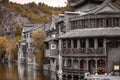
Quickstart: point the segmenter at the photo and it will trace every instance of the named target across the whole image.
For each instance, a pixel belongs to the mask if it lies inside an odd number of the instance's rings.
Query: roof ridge
[[[99,14],[99,11],[103,9],[107,6],[108,6],[114,9],[115,10],[117,10],[117,13],[120,13],[120,8],[114,4],[111,0],[105,0],[102,4],[94,8],[87,12],[90,14],[94,14],[98,12]],[[118,12],[118,10],[119,10],[119,11]],[[109,12],[109,11],[108,10],[108,12]]]

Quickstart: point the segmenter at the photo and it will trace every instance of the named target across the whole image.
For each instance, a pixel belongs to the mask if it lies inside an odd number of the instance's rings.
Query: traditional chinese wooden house
[[[116,0],[78,0],[78,1],[70,3],[70,4],[75,10],[75,12],[67,12],[67,11],[63,14],[62,14],[57,17],[53,17],[52,23],[51,23],[50,27],[46,28],[46,33],[48,37],[48,38],[45,42],[45,55],[46,57],[50,57],[50,70],[55,71],[57,71],[64,76],[69,77],[67,76],[73,77],[77,76],[79,78],[83,76],[85,72],[89,72],[92,74],[97,73],[101,74],[105,73],[118,72],[114,74],[119,74],[120,70],[120,7],[113,2]],[[61,61],[59,62],[59,55],[63,58],[60,58]],[[62,61],[61,65],[60,64]],[[59,67],[56,66],[58,65]]]
[[[120,71],[119,66],[120,68],[120,7],[112,2],[111,0],[105,0],[107,1],[101,0],[88,0],[90,5],[91,2],[92,1],[99,1],[100,5],[98,6],[93,5],[92,9],[91,7],[90,9],[88,5],[89,4],[84,3],[85,4],[83,7],[82,3],[87,0],[80,0],[82,2],[71,4],[75,7],[77,7],[77,11],[83,11],[85,14],[76,15],[72,17],[69,18],[69,26],[66,25],[66,29],[70,29],[64,34],[59,36],[59,53],[62,57],[62,74],[66,76],[70,76],[72,77],[76,76],[80,77],[86,72],[90,72],[91,74],[98,73],[109,73],[115,71]],[[86,12],[86,9],[83,8],[85,7],[89,8]],[[79,4],[81,6],[78,8]]]

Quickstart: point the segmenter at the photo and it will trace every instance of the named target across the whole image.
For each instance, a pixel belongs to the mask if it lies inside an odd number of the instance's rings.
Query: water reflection
[[[15,64],[4,64],[0,63],[0,80],[60,80],[55,76],[57,75],[53,72],[45,71],[40,70],[42,71],[37,71],[32,68],[33,67],[22,65],[24,64],[17,64],[19,65]]]
[[[19,72],[17,70],[17,65],[12,65],[11,67],[11,64],[0,64],[0,80],[18,80],[18,74],[15,73]]]
[[[39,71],[38,71],[34,69],[30,66],[28,66],[21,64],[4,64],[0,63],[0,80],[68,80],[70,79],[61,79],[63,78],[58,79],[58,78],[55,72],[45,71],[41,71],[43,70]]]

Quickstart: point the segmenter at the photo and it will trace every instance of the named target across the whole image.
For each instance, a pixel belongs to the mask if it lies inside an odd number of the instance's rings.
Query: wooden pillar
[[[102,19],[105,21],[103,21],[104,23],[104,27],[107,27],[106,23],[106,19]]]
[[[77,21],[77,29],[79,29],[79,21]]]
[[[71,59],[72,63],[71,61],[71,66],[73,69],[73,59]]]
[[[71,49],[75,48],[74,47],[73,44],[74,46],[72,38],[71,40]]]
[[[98,41],[96,37],[94,40],[94,49],[98,49]]]
[[[64,59],[65,63],[64,61],[64,67],[67,67],[67,61],[68,60]]]
[[[119,20],[119,26],[117,27],[120,27],[120,17]]]
[[[98,71],[98,68],[97,63],[98,65],[97,60],[96,58],[95,63],[96,61],[95,65],[96,69],[96,74],[98,74],[97,69]]]
[[[58,34],[62,34],[61,33],[62,29],[61,31],[61,26],[58,26]]]
[[[95,50],[98,49],[98,41],[96,37],[94,40],[94,46]],[[95,62],[96,74],[97,72],[98,67],[97,64],[97,55],[95,53]]]
[[[30,48],[30,41],[31,37],[30,39],[30,33],[28,33],[28,41],[27,39],[28,43],[28,48]]]
[[[59,38],[59,54],[61,54],[62,46],[61,47],[62,42],[61,38],[60,40]]]
[[[79,70],[80,68],[80,58],[78,61],[79,65]]]
[[[100,27],[100,20],[98,18],[97,21],[98,26],[96,27]]]
[[[68,41],[66,39],[66,49],[68,49]]]
[[[96,18],[94,24],[95,22],[95,29],[97,26],[97,20]]]
[[[80,39],[78,39],[77,42],[77,49],[80,49]]]
[[[89,47],[89,41],[90,40],[86,39],[86,51]]]
[[[63,46],[63,40],[61,40],[61,49],[65,48]]]
[[[111,26],[114,27],[113,18],[111,18]]]
[[[102,27],[101,26],[100,24],[101,24],[100,20],[102,19],[98,19],[98,27]]]
[[[107,55],[106,48],[106,38],[104,38],[103,43],[103,50],[105,54],[106,55]]]
[[[98,49],[98,41],[96,37],[94,40],[94,46],[95,50]],[[95,53],[95,62],[96,74],[97,72],[98,67],[97,64],[97,55]]]
[[[104,24],[104,19],[102,19],[102,27],[106,26]]]
[[[88,71],[89,70],[88,59],[86,59],[86,70]]]
[[[76,28],[74,29],[77,29],[77,20],[76,23]]]

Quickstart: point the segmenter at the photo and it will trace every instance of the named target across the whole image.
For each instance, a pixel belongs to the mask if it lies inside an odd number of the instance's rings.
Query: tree
[[[16,42],[17,44],[16,40],[12,39],[7,39],[6,48],[6,54],[10,59],[12,61],[16,59],[17,59],[17,46]]]
[[[33,41],[34,39],[33,45],[35,48],[34,52],[37,64],[41,67],[42,65],[43,60],[42,62],[44,55],[44,43],[45,37],[44,32],[43,32],[39,29],[38,29],[34,31],[32,35]]]
[[[2,3],[7,4],[5,3],[9,3],[9,0],[2,0]]]
[[[13,60],[17,58],[17,46],[16,42],[17,44],[16,40],[12,39],[8,39],[5,37],[0,37],[0,56],[3,58],[4,55],[7,55],[8,58],[10,55],[10,60]]]
[[[6,44],[7,40],[6,37],[0,37],[0,56],[2,56],[6,48]]]

